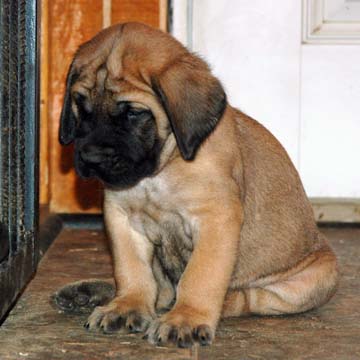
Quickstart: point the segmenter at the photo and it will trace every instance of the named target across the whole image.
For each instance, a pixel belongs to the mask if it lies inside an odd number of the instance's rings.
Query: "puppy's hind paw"
[[[97,306],[107,304],[115,295],[115,290],[113,285],[101,280],[84,280],[82,281],[75,282],[64,286],[51,296],[51,301],[52,305],[67,313],[80,314],[89,313]]]

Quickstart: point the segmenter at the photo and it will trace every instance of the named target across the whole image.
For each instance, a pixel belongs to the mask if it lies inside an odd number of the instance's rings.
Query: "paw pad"
[[[55,293],[51,298],[51,304],[67,313],[77,313],[79,314],[91,312],[95,306],[103,305],[110,301],[114,297],[115,293],[114,287],[112,285],[100,280],[87,280],[68,284]]]

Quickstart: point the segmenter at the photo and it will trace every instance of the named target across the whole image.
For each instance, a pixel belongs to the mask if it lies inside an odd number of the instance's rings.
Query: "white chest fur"
[[[113,207],[120,208],[122,213],[126,215],[132,228],[143,235],[154,246],[154,255],[158,258],[159,262],[170,279],[174,282],[178,281],[191,255],[193,248],[193,222],[185,209],[181,208],[178,203],[177,194],[171,190],[163,179],[158,177],[154,178],[147,178],[142,181],[133,188],[119,191],[115,190],[105,190],[105,201],[110,201]]]

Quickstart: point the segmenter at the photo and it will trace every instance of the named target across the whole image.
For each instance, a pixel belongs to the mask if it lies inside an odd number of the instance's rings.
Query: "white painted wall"
[[[192,39],[193,50],[206,58],[212,67],[214,72],[222,81],[229,96],[230,103],[255,118],[267,127],[280,141],[285,147],[299,171],[308,195],[314,197],[343,197],[360,198],[360,164],[358,164],[357,155],[360,144],[360,53],[360,45],[308,45],[302,43],[303,26],[302,21],[302,2],[297,0],[279,0],[275,2],[266,0],[239,1],[235,0],[193,0]],[[174,35],[186,44],[189,40],[187,15],[189,13],[186,0],[174,0]]]

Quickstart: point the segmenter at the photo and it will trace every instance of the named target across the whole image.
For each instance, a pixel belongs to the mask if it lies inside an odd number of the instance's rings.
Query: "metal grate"
[[[0,5],[0,150],[0,293],[0,317],[4,314],[23,286],[35,270],[38,259],[37,223],[38,219],[38,152],[37,69],[37,17],[36,0],[1,0]]]

